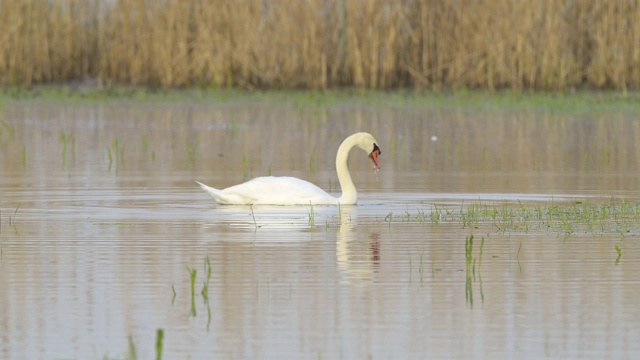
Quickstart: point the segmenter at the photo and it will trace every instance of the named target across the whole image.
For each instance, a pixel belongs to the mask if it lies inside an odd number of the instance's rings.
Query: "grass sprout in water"
[[[310,201],[310,207],[308,213],[308,224],[310,228],[313,228],[315,225],[315,213],[314,208],[312,203]]]
[[[206,274],[206,280],[204,284],[201,293],[202,297],[203,295],[204,302],[207,308],[208,321],[207,322],[207,331],[209,331],[211,322],[211,310],[209,302],[209,284],[211,276],[212,270],[209,257],[207,255],[204,260],[204,270]]]
[[[207,331],[209,331],[212,315],[209,300],[209,286],[212,274],[212,270],[210,258],[207,255],[204,259],[204,272],[206,275],[200,294],[207,309],[208,318],[207,325]],[[191,300],[190,304],[189,317],[197,317],[196,296],[196,289],[195,291],[197,276],[197,270],[188,266],[186,267],[190,277],[191,293]],[[172,284],[173,297],[172,304],[176,296],[176,292],[174,287]]]
[[[253,208],[253,206],[251,205],[249,205],[250,207],[252,217],[255,229],[257,229],[260,227],[257,224],[256,217],[255,219],[255,214]]]
[[[128,336],[129,350],[129,355],[128,359],[131,360],[137,360],[137,353],[135,344],[131,335]]]
[[[162,359],[163,349],[164,331],[162,328],[158,328],[160,329],[157,329],[156,340],[156,360],[160,360]]]
[[[189,273],[191,284],[191,304],[190,313],[189,311],[190,316],[194,317],[197,315],[195,301],[195,284],[197,275],[197,271],[196,269],[192,269],[187,266],[187,269]]]

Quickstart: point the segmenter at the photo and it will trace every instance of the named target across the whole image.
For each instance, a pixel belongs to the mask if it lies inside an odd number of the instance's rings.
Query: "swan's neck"
[[[339,146],[336,158],[336,169],[339,182],[341,187],[342,193],[341,197],[337,199],[339,203],[344,205],[355,204],[357,200],[357,191],[351,178],[347,163],[349,152],[356,145],[354,137],[350,136]]]

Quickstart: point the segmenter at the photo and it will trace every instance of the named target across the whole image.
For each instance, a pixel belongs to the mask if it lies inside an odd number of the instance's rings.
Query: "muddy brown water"
[[[467,227],[460,223],[435,224],[429,219],[436,206],[454,210],[477,202],[524,206],[577,201],[606,202],[613,198],[639,202],[640,118],[627,114],[584,115],[544,112],[437,110],[370,105],[344,104],[317,108],[250,102],[153,104],[124,102],[73,105],[30,101],[5,104],[1,111],[0,154],[0,359],[94,359],[131,357],[131,343],[139,359],[156,357],[156,330],[164,329],[163,358],[329,358],[635,358],[640,356],[640,252],[636,227],[626,233],[576,233],[566,236],[547,230],[499,232],[489,226]],[[254,206],[219,206],[196,186],[194,179],[221,188],[261,175],[291,175],[306,179],[333,193],[339,190],[333,166],[335,151],[344,137],[361,129],[375,134],[382,150],[382,171],[373,173],[364,153],[353,151],[349,163],[359,194],[358,206]],[[474,234],[474,269],[466,264],[465,240]],[[193,295],[189,269],[196,271]],[[624,251],[617,264],[616,244]]]

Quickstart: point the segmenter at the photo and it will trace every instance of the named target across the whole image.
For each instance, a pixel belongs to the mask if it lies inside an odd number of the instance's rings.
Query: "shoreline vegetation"
[[[600,114],[624,113],[629,114],[640,114],[640,91],[627,92],[615,91],[597,91],[591,90],[568,92],[500,90],[494,91],[461,89],[454,91],[436,91],[415,89],[381,90],[366,90],[351,88],[345,88],[325,90],[272,90],[216,89],[192,87],[188,88],[159,88],[140,86],[123,86],[101,87],[58,84],[53,85],[11,86],[0,87],[0,108],[11,103],[28,102],[82,105],[107,102],[158,103],[255,104],[278,104],[311,110],[338,107],[360,106],[389,108],[400,107],[419,110],[430,109],[445,109],[459,111],[514,111],[543,113]]]
[[[459,89],[570,92],[576,90],[614,90],[626,94],[640,89],[640,3],[635,1],[610,1],[426,0],[397,1],[393,0],[241,0],[1,0],[0,5],[0,86],[16,87],[43,84],[86,84],[98,88],[137,86],[166,89],[185,88],[264,90],[269,89],[347,89],[370,90],[415,89],[439,92]]]

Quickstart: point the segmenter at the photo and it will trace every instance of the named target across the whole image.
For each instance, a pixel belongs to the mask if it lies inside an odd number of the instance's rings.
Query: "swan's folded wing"
[[[221,191],[225,194],[238,196],[250,201],[244,203],[279,205],[316,204],[335,204],[337,200],[315,185],[304,180],[291,177],[272,177],[267,176],[253,179],[242,184],[236,185]]]

